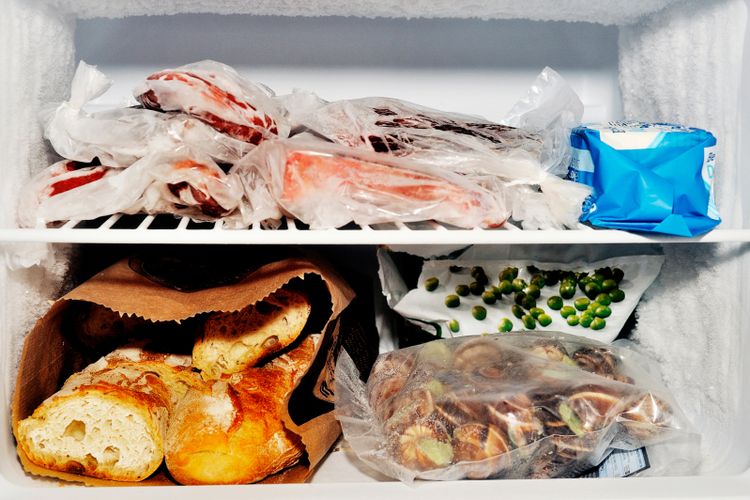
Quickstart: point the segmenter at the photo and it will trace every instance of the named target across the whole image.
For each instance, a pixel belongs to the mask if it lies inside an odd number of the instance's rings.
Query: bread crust
[[[294,290],[280,289],[262,301],[236,312],[226,313],[214,313],[206,320],[202,333],[196,341],[193,350],[193,365],[201,370],[206,380],[219,379],[222,375],[240,372],[257,364],[262,360],[292,344],[298,337],[306,325],[311,309],[310,300],[302,293]]]
[[[31,462],[49,469],[120,481],[139,481],[151,475],[163,461],[165,439],[170,413],[189,388],[202,383],[200,376],[189,368],[190,357],[152,353],[137,347],[129,347],[116,350],[68,378],[59,391],[48,398],[28,417],[17,424],[16,435],[20,447]]]
[[[244,484],[258,481],[296,463],[304,454],[304,445],[299,437],[284,427],[282,416],[290,394],[310,365],[314,356],[318,335],[310,335],[303,340],[299,346],[269,362],[266,366],[248,369],[213,382],[203,389],[191,389],[178,406],[168,429],[166,460],[168,469],[174,478],[182,484]]]

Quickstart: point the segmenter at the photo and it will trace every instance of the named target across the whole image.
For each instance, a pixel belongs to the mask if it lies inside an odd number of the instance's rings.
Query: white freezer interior
[[[750,405],[750,314],[745,304],[750,296],[748,205],[742,198],[750,184],[743,162],[750,158],[750,99],[741,99],[741,90],[750,84],[750,48],[745,33],[747,3],[742,0],[524,0],[407,2],[396,0],[374,2],[225,0],[221,1],[11,0],[0,20],[0,54],[2,58],[0,148],[5,160],[0,192],[0,252],[13,269],[0,265],[0,402],[0,497],[28,496],[42,486],[44,494],[70,497],[102,494],[93,489],[55,488],[55,483],[25,476],[16,459],[7,411],[22,337],[57,295],[68,265],[69,244],[106,241],[122,243],[183,242],[341,244],[364,243],[608,243],[623,244],[670,240],[610,231],[525,232],[411,231],[405,226],[389,231],[267,232],[111,230],[15,230],[14,207],[19,186],[53,157],[42,139],[36,116],[43,104],[65,98],[77,58],[97,65],[117,83],[99,102],[107,106],[125,104],[136,81],[152,71],[205,58],[219,59],[283,94],[299,86],[331,99],[381,94],[494,119],[500,119],[546,64],[560,72],[582,97],[588,120],[627,119],[675,121],[712,130],[719,139],[721,161],[717,181],[717,199],[724,223],[701,240],[665,244],[666,265],[638,309],[639,324],[633,336],[659,362],[669,387],[703,435],[701,468],[694,476],[671,478],[635,478],[612,483],[604,480],[474,481],[420,485],[416,489],[396,483],[378,482],[342,453],[333,453],[307,485],[180,488],[179,495],[265,495],[277,497],[410,497],[416,493],[444,497],[493,496],[623,498],[749,495],[750,491],[750,435],[745,431]],[[42,265],[20,270],[20,260],[32,259],[52,241],[53,252]],[[107,493],[121,497],[146,494],[144,490],[119,489]],[[150,488],[148,496],[175,495],[174,488]]]

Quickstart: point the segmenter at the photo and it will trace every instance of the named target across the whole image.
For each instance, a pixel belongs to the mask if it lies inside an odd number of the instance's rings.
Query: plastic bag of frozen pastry
[[[473,179],[405,159],[392,158],[363,150],[344,147],[320,141],[305,140],[267,141],[232,169],[231,174],[241,177],[260,172],[269,184],[274,199],[284,211],[315,229],[340,227],[352,222],[363,225],[393,222],[410,222],[434,220],[462,227],[493,227],[502,224],[507,216],[504,201],[490,189]],[[488,176],[487,184],[496,180]]]
[[[450,480],[466,478],[537,478],[574,476],[600,462],[613,449],[633,449],[684,438],[699,439],[668,392],[652,373],[659,372],[641,365],[643,358],[629,350],[562,334],[515,333],[439,340],[379,356],[365,385],[350,360],[340,356],[336,373],[336,412],[348,443],[362,460],[389,476],[408,482],[415,479]]]
[[[582,104],[570,87],[553,70],[546,68],[535,82],[529,96],[517,104],[509,119],[521,127],[495,123],[481,118],[444,112],[395,99],[375,97],[331,102],[315,108],[306,115],[297,119],[310,129],[336,143],[386,154],[468,176],[496,176],[513,218],[529,229],[573,227],[577,225],[582,203],[590,191],[550,174],[564,171],[569,153],[567,138],[571,127],[577,125],[582,114]]]
[[[106,92],[112,83],[107,77],[93,66],[80,62],[72,82],[70,99],[54,106],[43,115],[44,135],[51,143],[56,152],[63,157],[78,162],[90,163],[97,159],[100,163],[114,167],[126,167],[143,157],[157,150],[170,150],[182,145],[187,145],[210,156],[217,162],[234,163],[252,149],[252,145],[226,135],[197,119],[184,114],[173,113],[167,114],[140,108],[122,108],[92,113],[83,110],[86,105]]]
[[[54,164],[37,175],[23,188],[18,209],[19,224],[23,227],[32,227],[55,221],[92,219],[116,213],[145,213],[152,214],[169,213],[187,216],[197,220],[214,220],[228,216],[235,216],[242,199],[242,190],[237,180],[226,174],[207,156],[182,147],[173,151],[153,153],[133,163],[129,168],[121,169],[100,165],[84,164],[66,160]]]
[[[284,108],[275,101],[270,90],[243,79],[233,68],[214,61],[206,60],[172,69],[167,69],[151,74],[134,91],[135,98],[148,109],[168,112],[175,111],[185,113],[198,119],[223,133],[242,141],[253,144],[257,144],[266,139],[288,136],[289,129]]]

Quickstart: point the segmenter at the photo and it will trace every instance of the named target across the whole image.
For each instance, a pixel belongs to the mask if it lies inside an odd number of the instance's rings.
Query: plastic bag
[[[470,177],[495,176],[499,181],[496,185],[511,212],[514,220],[521,221],[526,229],[573,227],[577,225],[582,203],[591,191],[549,174],[564,171],[569,155],[569,130],[581,121],[582,105],[576,95],[558,74],[547,67],[535,82],[529,95],[515,107],[508,121],[518,124],[521,128],[491,122],[480,118],[445,112],[394,99],[375,97],[334,102],[321,105],[297,119],[314,132],[336,143],[386,154]]]
[[[336,369],[336,413],[348,442],[359,458],[386,475],[408,482],[415,479],[450,480],[466,478],[527,478],[572,477],[599,463],[611,449],[632,449],[676,439],[699,439],[666,389],[639,362],[642,358],[629,350],[571,336],[524,333],[439,340],[379,356],[365,385],[350,359],[341,354]]]
[[[214,220],[232,215],[242,202],[242,188],[237,180],[227,175],[207,156],[182,147],[172,151],[157,152],[140,159],[127,168],[119,169],[107,166],[83,164],[66,160],[56,163],[38,174],[22,190],[18,211],[19,224],[23,227],[32,227],[55,221],[92,219],[116,213],[143,213],[152,214],[169,213],[187,216],[196,220]]]
[[[43,117],[44,134],[58,154],[65,158],[79,162],[89,163],[97,159],[102,164],[114,167],[126,167],[152,152],[171,150],[182,145],[186,145],[197,151],[201,151],[219,162],[234,163],[251,150],[253,146],[221,133],[197,119],[181,114],[171,113],[167,114],[145,109],[125,108],[92,113],[84,111],[84,106],[107,91],[112,83],[102,72],[82,61],[77,69],[72,82],[70,99],[47,110]]]
[[[407,222],[435,220],[462,227],[493,227],[502,224],[507,216],[503,201],[491,188],[461,176],[417,163],[335,145],[321,141],[290,140],[286,141],[267,141],[232,170],[233,175],[243,176],[248,170],[260,173],[270,185],[271,193],[283,210],[315,229],[340,227],[352,222],[362,225],[400,221]],[[495,178],[486,178],[487,183],[496,182]]]
[[[612,122],[607,124],[582,126],[574,129],[571,138],[574,154],[570,165],[569,178],[593,187],[592,195],[585,205],[581,219],[601,227],[662,233],[691,237],[710,231],[721,222],[715,203],[713,185],[716,157],[716,140],[711,133],[703,130],[670,124],[652,124],[637,122]]]
[[[206,60],[172,69],[163,70],[148,76],[144,82],[135,89],[134,94],[137,100],[147,108],[159,111],[178,111],[197,118],[223,133],[242,141],[256,145],[265,139],[288,136],[289,129],[284,108],[271,98],[272,92],[268,89],[244,80],[233,68],[214,61]]]

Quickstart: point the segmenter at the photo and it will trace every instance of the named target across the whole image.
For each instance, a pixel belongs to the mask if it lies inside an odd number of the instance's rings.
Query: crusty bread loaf
[[[208,387],[191,389],[178,405],[168,430],[167,439],[166,464],[173,477],[182,484],[238,484],[258,481],[296,463],[304,453],[304,446],[299,437],[285,428],[281,418],[289,396],[312,362],[319,335],[310,335],[303,340],[299,346],[259,368],[251,368],[210,383]]]
[[[281,289],[262,301],[237,312],[212,314],[205,323],[203,333],[193,347],[193,365],[202,370],[205,379],[217,379],[224,374],[237,373],[255,365],[264,358],[289,346],[301,333],[310,314],[311,304],[304,294],[291,290]]]
[[[16,436],[20,447],[31,462],[46,468],[112,480],[135,481],[145,479],[159,467],[163,459],[165,438],[170,412],[190,387],[201,384],[200,377],[189,368],[190,357],[153,353],[132,347],[117,350],[69,378],[60,390],[42,403],[31,416],[17,423]]]

